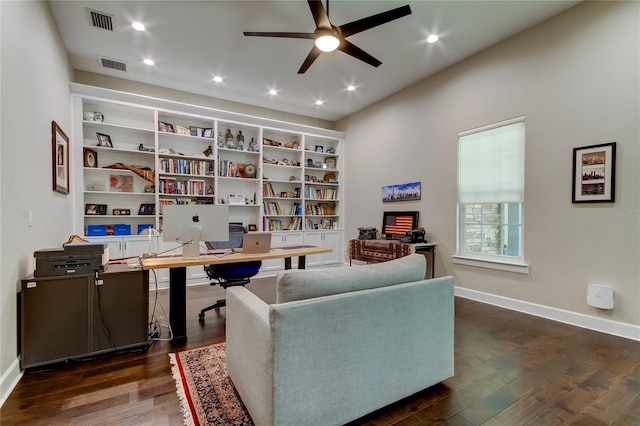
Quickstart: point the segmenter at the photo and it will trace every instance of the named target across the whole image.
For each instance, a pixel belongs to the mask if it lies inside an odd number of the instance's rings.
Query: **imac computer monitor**
[[[163,242],[177,242],[183,244],[183,257],[190,259],[198,258],[200,254],[200,241],[225,241],[229,239],[229,209],[227,205],[188,204],[184,205],[163,205]]]

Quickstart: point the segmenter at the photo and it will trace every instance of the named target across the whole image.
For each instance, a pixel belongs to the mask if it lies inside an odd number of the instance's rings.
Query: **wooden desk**
[[[274,246],[269,253],[245,254],[240,251],[222,250],[216,250],[206,253],[202,253],[198,259],[185,259],[180,255],[160,255],[156,257],[143,259],[141,265],[144,270],[170,268],[169,320],[172,328],[174,339],[186,339],[186,267],[191,266],[221,264],[234,263],[282,258],[285,262],[285,269],[291,269],[291,257],[298,257],[298,269],[304,269],[306,264],[306,256],[311,255],[331,252],[331,249],[306,245]]]

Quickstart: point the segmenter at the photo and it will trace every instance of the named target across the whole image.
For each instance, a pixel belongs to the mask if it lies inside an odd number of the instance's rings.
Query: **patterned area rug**
[[[185,425],[254,425],[228,375],[226,368],[226,344],[222,343],[195,349],[169,354],[173,376],[176,382],[177,392],[181,402]]]

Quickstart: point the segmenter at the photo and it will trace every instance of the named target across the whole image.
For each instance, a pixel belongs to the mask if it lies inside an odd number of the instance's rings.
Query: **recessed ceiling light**
[[[316,100],[315,104],[319,106],[322,105],[323,105],[323,101],[321,100]]]
[[[143,61],[146,65],[150,65],[150,66],[155,64],[154,60],[150,59],[151,58],[147,58]]]
[[[144,31],[145,29],[145,25],[138,21],[136,21],[132,23],[132,26],[135,30],[140,31]]]
[[[347,85],[347,90],[350,91],[355,91],[356,87],[353,85],[349,85],[348,87]]]
[[[434,43],[438,41],[439,40],[439,36],[435,34],[432,34],[427,37],[427,42],[430,43]]]
[[[219,76],[214,76],[213,78],[213,82],[214,81],[218,83],[222,82],[222,78]]]
[[[270,89],[269,92],[270,95],[277,95],[278,91],[277,93],[277,90],[273,89]]]

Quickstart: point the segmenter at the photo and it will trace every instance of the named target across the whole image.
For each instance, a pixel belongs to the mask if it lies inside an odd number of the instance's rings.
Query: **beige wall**
[[[64,195],[52,191],[52,166],[51,121],[55,120],[67,135],[71,134],[69,81],[72,77],[65,50],[50,13],[48,4],[44,2],[1,1],[0,6],[1,68],[0,181],[0,361],[0,402],[15,379],[17,364],[17,329],[16,294],[20,279],[32,273],[33,251],[43,248],[60,246],[72,233],[72,194]],[[28,226],[28,211],[32,211],[33,220],[32,227]]]
[[[539,25],[337,123],[337,128],[346,132],[346,154],[349,160],[346,172],[347,191],[345,227],[348,239],[357,236],[358,226],[380,226],[383,210],[419,210],[429,239],[438,242],[436,273],[453,275],[457,286],[467,289],[600,318],[640,325],[640,217],[640,134],[638,120],[640,116],[640,2],[585,2]],[[526,115],[525,259],[530,265],[530,275],[524,275],[452,264],[456,248],[457,132],[522,115]],[[571,204],[572,148],[616,141],[617,147],[616,203],[596,204]],[[415,202],[381,204],[381,186],[413,181],[422,181],[422,200]],[[607,284],[615,289],[615,310],[601,311],[585,304],[588,283]],[[441,48],[446,51],[446,37]]]

